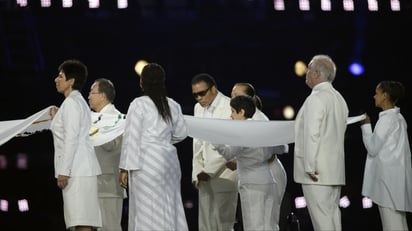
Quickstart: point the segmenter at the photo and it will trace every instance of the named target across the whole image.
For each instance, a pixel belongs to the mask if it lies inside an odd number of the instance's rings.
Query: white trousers
[[[238,191],[217,192],[213,191],[209,181],[205,182],[201,181],[199,187],[199,215],[198,219],[199,231],[231,231],[233,228],[236,219],[235,218],[238,195]]]
[[[310,185],[306,184],[302,184],[302,188],[305,199],[314,230],[315,231],[329,231],[331,230],[338,231],[342,230],[341,219],[341,212],[339,207],[339,203],[341,190],[341,186]]]

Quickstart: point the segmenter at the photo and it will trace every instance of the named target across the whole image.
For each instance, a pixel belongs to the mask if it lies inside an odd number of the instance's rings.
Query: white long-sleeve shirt
[[[365,166],[362,191],[362,195],[369,197],[378,205],[402,211],[412,211],[412,177],[411,154],[407,131],[407,124],[398,107],[380,112],[378,120],[373,131],[370,123],[361,126],[363,141],[368,153]]]

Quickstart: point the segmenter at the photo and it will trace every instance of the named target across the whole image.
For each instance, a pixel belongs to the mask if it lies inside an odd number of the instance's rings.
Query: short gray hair
[[[330,82],[333,82],[335,78],[336,74],[336,66],[334,62],[331,58],[330,56],[321,54],[320,55],[316,55],[312,58],[311,62],[314,67],[319,71],[321,78],[322,78]]]

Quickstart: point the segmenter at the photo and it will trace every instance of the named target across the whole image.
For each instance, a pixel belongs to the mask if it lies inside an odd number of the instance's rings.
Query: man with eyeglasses
[[[101,168],[102,174],[98,176],[98,194],[102,217],[102,228],[99,228],[98,231],[122,231],[121,223],[123,204],[123,200],[126,196],[126,191],[119,185],[119,165],[122,141],[122,132],[124,128],[120,123],[124,123],[124,115],[116,109],[113,103],[115,96],[115,89],[113,84],[109,79],[101,78],[94,81],[90,89],[88,98],[90,108],[93,110],[92,115],[92,122],[90,134],[94,143],[95,152]]]
[[[198,189],[199,195],[198,208],[199,206],[198,223],[199,231],[215,231],[232,230],[235,222],[235,218],[237,201],[237,172],[233,171],[226,167],[226,160],[214,149],[213,145],[207,142],[193,138],[193,160],[192,183]],[[206,73],[202,73],[193,77],[191,83],[192,89],[192,93],[197,102],[194,107],[194,116],[197,117],[223,119],[231,119],[230,114],[231,116],[230,98],[222,94],[218,89],[215,81],[213,77]]]

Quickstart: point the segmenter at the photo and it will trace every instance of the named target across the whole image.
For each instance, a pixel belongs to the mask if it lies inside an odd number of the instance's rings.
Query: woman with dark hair
[[[88,105],[80,92],[87,79],[87,67],[81,62],[77,60],[66,60],[58,68],[59,73],[55,80],[57,92],[63,94],[65,98],[59,109],[56,107],[51,107],[50,114],[53,119],[50,127],[53,135],[54,149],[55,176],[57,180],[57,185],[62,191],[65,224],[67,229],[78,231],[91,231],[95,228],[102,227],[101,212],[98,200],[97,183],[97,175],[101,175],[101,170],[94,150],[93,143],[89,135],[91,120],[90,110]]]
[[[379,114],[379,118],[373,131],[368,115],[361,123],[363,141],[368,153],[365,166],[362,195],[368,197],[378,205],[383,230],[408,230],[406,212],[412,212],[412,177],[411,154],[407,131],[407,124],[404,118],[400,112],[400,108],[396,106],[397,102],[404,96],[405,92],[404,87],[400,82],[392,81],[382,81],[377,85],[374,96],[375,106],[383,109]]]
[[[176,148],[173,144],[184,140],[187,136],[186,127],[180,104],[167,96],[165,81],[165,72],[159,64],[151,63],[143,68],[140,81],[140,86],[143,91],[143,96],[137,98],[130,104],[127,114],[120,161],[120,185],[129,190],[129,212],[128,227],[129,231],[144,230],[188,230],[181,195],[181,170]]]

